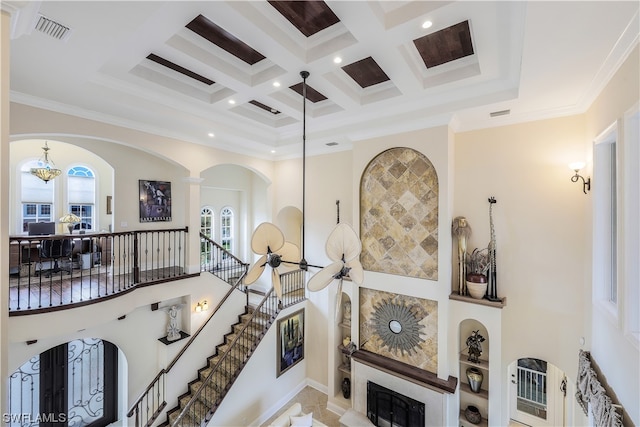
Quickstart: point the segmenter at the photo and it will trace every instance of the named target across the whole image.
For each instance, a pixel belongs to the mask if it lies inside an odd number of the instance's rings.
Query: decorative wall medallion
[[[438,305],[436,301],[368,289],[361,287],[359,299],[360,303],[360,348],[396,360],[406,363],[431,372],[437,373],[437,333]]]
[[[407,148],[392,148],[376,156],[363,172],[360,191],[360,222],[362,247],[361,262],[365,270],[434,280],[438,279],[438,178],[434,167],[427,157],[417,151]]]
[[[411,308],[400,304],[394,303],[392,299],[381,302],[375,306],[372,320],[376,332],[380,337],[384,344],[393,352],[406,352],[410,353],[419,349],[420,343],[424,341],[420,336],[423,327],[419,323],[420,319],[417,318],[416,313],[412,312]]]

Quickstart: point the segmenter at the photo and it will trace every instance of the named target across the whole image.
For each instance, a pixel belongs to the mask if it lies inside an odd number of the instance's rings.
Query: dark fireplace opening
[[[425,404],[415,400],[372,382],[368,380],[367,385],[367,416],[377,427],[425,427]]]

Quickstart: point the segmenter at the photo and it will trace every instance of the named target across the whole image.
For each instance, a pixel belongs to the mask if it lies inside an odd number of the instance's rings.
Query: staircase
[[[167,412],[167,421],[161,425],[182,426],[200,426],[202,421],[209,421],[263,337],[275,319],[279,311],[277,301],[270,291],[258,307],[247,307],[246,313],[240,316],[238,322],[232,326],[231,332],[225,335],[224,342],[216,347],[216,353],[207,359],[207,364],[198,370],[197,378],[188,383],[188,391],[178,398],[178,405]]]
[[[266,293],[253,291],[245,286],[243,282],[248,266],[201,233],[201,238],[209,247],[209,255],[201,267],[201,271],[208,271],[232,285],[213,312],[200,328],[193,334],[185,346],[168,366],[162,369],[142,393],[127,413],[131,425],[150,427],[165,413],[166,417],[162,425],[193,427],[207,424],[217,409],[271,325],[275,320],[280,310],[303,301],[305,297],[305,271],[296,270],[280,275],[282,292],[282,298],[279,302],[272,288]],[[188,391],[177,398],[177,405],[169,411],[165,412],[167,388],[186,380],[186,378],[178,378],[172,369],[195,340],[202,340],[200,333],[232,294],[240,290],[246,294],[245,312],[238,317],[238,321],[230,327],[230,332],[224,336],[224,342],[216,346],[215,353],[206,360],[206,364],[193,375],[197,378],[188,383]],[[263,297],[257,306],[252,306],[249,300],[249,293]]]

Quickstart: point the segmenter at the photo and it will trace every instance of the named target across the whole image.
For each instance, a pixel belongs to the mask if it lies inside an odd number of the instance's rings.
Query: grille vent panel
[[[70,35],[71,31],[70,28],[48,18],[42,15],[38,15],[38,19],[35,25],[35,30],[56,39],[66,41]]]

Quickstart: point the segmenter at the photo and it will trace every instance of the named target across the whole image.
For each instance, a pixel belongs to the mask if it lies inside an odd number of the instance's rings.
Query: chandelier
[[[56,168],[52,160],[49,159],[48,151],[50,150],[46,142],[43,148],[43,155],[38,161],[38,167],[34,168],[31,168],[30,172],[34,175],[42,180],[46,183],[53,179],[61,174],[61,170]]]

